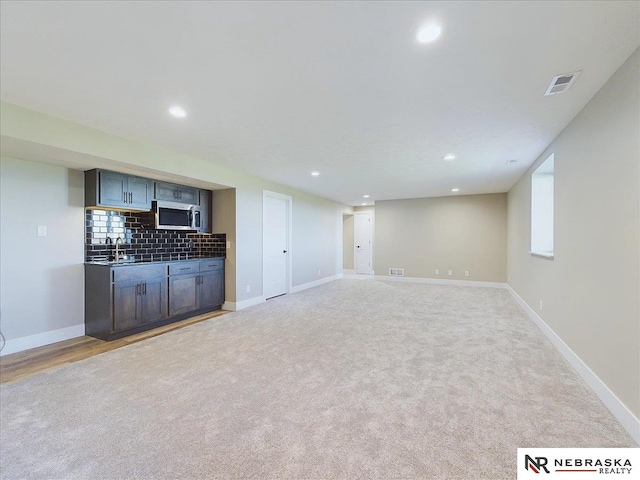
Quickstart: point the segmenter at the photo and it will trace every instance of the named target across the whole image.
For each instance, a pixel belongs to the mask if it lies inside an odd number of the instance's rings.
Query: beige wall
[[[354,215],[343,215],[343,269],[350,270],[354,269]]]
[[[331,201],[303,193],[296,193],[293,197],[292,213],[293,217],[292,242],[293,287],[316,281],[326,277],[342,274],[342,222],[343,206]]]
[[[7,340],[29,336],[84,324],[84,177],[82,172],[60,167],[2,157],[0,163],[0,307],[1,314],[0,327]],[[37,236],[37,225],[47,226],[47,236]]]
[[[225,233],[227,241],[230,246],[226,249],[225,270],[225,301],[230,302],[236,302],[236,254],[237,250],[236,245],[236,190],[232,188],[228,189],[214,190],[212,197],[212,233]]]
[[[637,50],[543,153],[508,194],[508,271],[511,286],[636,416],[640,418],[640,186],[640,54]],[[531,172],[553,152],[555,156],[554,260],[531,256],[528,252],[530,239],[530,196]],[[538,307],[543,301],[543,311]]]
[[[389,268],[404,268],[406,277],[432,278],[500,282],[506,281],[506,254],[507,194],[472,195],[385,201],[377,201],[375,207],[376,218],[374,268],[377,275],[388,275]],[[446,275],[449,269],[453,270],[453,276]],[[471,273],[469,277],[464,276],[465,269]],[[435,274],[436,269],[440,269],[440,275]]]

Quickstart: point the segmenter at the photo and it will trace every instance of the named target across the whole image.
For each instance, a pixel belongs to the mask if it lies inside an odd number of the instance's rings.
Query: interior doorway
[[[292,198],[275,192],[263,191],[263,297],[267,299],[282,295],[290,292],[291,286],[291,220]]]
[[[370,275],[372,272],[372,219],[371,212],[368,211],[364,212],[354,212],[354,252],[355,274],[365,274]]]

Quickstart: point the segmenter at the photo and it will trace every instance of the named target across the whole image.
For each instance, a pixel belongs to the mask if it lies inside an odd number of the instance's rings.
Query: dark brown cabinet
[[[215,272],[208,272],[200,274],[200,308],[205,308],[219,306],[224,302],[224,280],[223,271],[217,271]]]
[[[208,190],[199,190],[200,208],[200,226],[197,232],[204,233],[211,233],[210,221],[211,209],[211,192]]]
[[[138,294],[139,283],[132,281],[127,282],[121,282],[113,285],[113,331],[125,330],[134,327],[138,325],[138,313],[139,309]]]
[[[167,317],[167,283],[165,277],[136,282],[131,281],[115,283],[113,287],[113,330],[118,331],[130,329],[148,323],[160,321]]]
[[[199,274],[171,275],[169,279],[170,290],[169,303],[170,315],[177,315],[191,311],[198,310],[199,306]]]
[[[144,324],[160,321],[167,317],[167,268],[161,264],[119,267],[113,274],[113,321],[112,330],[116,332],[137,327]]]
[[[224,259],[220,258],[214,258],[200,261],[201,287],[201,300],[200,307],[218,306],[224,304]]]
[[[224,259],[209,259],[203,261],[169,265],[169,309],[170,315],[177,315],[189,311],[220,307],[224,301]]]
[[[209,311],[219,309],[224,301],[224,257],[198,260],[163,263],[140,264],[127,266],[91,263],[85,265],[85,331],[87,335],[106,340],[111,340]]]
[[[107,207],[120,208],[129,208],[139,210],[149,210],[151,207],[153,182],[149,179],[99,169],[96,169],[85,172],[85,206]]]
[[[155,183],[155,199],[158,200],[169,201],[195,205],[199,205],[199,192],[197,188],[164,182],[156,181]]]

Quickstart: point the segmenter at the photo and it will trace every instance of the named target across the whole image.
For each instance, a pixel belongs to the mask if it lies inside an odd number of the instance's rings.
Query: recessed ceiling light
[[[186,117],[186,112],[182,107],[178,106],[171,106],[173,107],[169,108],[169,113],[176,118],[182,118]]]
[[[368,198],[371,196],[369,195],[363,195],[363,198]]]
[[[368,204],[366,203],[361,203],[362,206],[366,206]]]
[[[432,42],[440,36],[441,32],[441,26],[434,24],[429,24],[422,27],[417,31],[416,35],[416,39],[419,43],[423,43],[423,44]]]
[[[453,160],[457,157],[453,154],[452,153],[445,155],[443,158],[444,160],[449,161]]]
[[[459,190],[459,188],[454,188],[450,190],[453,192],[458,192]]]
[[[312,173],[311,171],[311,176],[315,176],[316,177],[320,175],[321,174],[317,171],[313,171]]]

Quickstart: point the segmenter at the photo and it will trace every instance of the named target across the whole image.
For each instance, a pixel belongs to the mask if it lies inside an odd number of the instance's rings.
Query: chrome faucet
[[[120,260],[119,245],[123,243],[123,238],[119,236],[118,236],[115,241],[115,261],[119,261]]]

